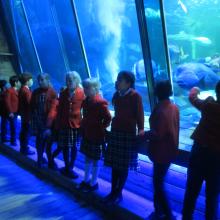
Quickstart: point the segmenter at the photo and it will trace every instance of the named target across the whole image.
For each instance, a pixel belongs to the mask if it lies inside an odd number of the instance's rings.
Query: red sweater
[[[27,86],[22,86],[20,90],[19,91],[18,95],[19,99],[19,114],[20,114],[23,121],[25,122],[29,122],[30,121],[31,107],[30,109],[31,96],[32,92],[30,90]]]
[[[136,128],[138,128],[138,130],[144,129],[144,114],[142,100],[141,96],[133,89],[129,92],[129,93],[124,96],[120,96],[118,92],[115,93],[113,97],[113,103],[115,111],[115,115],[112,120],[112,124],[111,125],[112,131],[116,131],[132,133],[136,133]]]
[[[36,110],[37,106],[37,101],[39,96],[43,93],[47,94],[46,95],[46,97],[44,109],[45,113],[47,116],[46,126],[49,128],[51,127],[56,117],[57,110],[56,112],[56,110],[58,102],[56,93],[54,89],[50,87],[45,89],[43,88],[38,88],[33,91],[31,99],[31,110],[32,112]]]
[[[149,155],[150,159],[154,162],[164,164],[169,163],[176,157],[178,152],[179,134],[179,111],[176,105],[172,104],[170,100],[164,100],[159,103],[155,107],[149,119],[150,125],[150,134]]]
[[[67,87],[60,95],[59,100],[58,112],[57,119],[57,127],[58,129],[71,128],[79,128],[82,119],[81,110],[81,106],[84,99],[84,93],[83,89],[79,88],[76,88],[75,93],[72,98],[69,98],[69,91]]]
[[[105,130],[109,125],[111,121],[111,117],[110,113],[108,109],[108,105],[107,101],[103,99],[100,95],[97,95],[91,99],[87,98],[83,101],[82,105],[83,111],[83,119],[81,124],[82,132],[83,137],[88,140],[92,142],[103,142],[104,140],[105,134]]]
[[[8,114],[12,113],[16,113],[18,112],[19,102],[18,96],[18,92],[15,88],[11,87],[7,89],[5,95],[5,101],[6,109]]]
[[[219,154],[220,154],[220,103],[216,102],[212,97],[208,97],[206,100],[202,100],[198,98],[198,90],[194,88],[190,90],[189,98],[190,102],[199,110],[201,111],[201,118],[199,123],[192,135],[191,138],[199,144],[204,146],[205,147],[209,147],[210,150]]]

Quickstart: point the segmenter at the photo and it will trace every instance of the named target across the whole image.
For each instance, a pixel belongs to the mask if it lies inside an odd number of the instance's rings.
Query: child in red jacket
[[[10,88],[6,90],[5,97],[5,104],[8,118],[10,126],[10,142],[12,146],[16,146],[16,134],[17,118],[18,108],[19,106],[18,91],[20,87],[19,77],[15,75],[15,76],[10,77],[9,81],[11,86]]]
[[[50,85],[49,75],[45,73],[41,73],[43,74],[38,75],[37,80],[38,80],[39,88],[35,89],[32,94],[31,101],[32,123],[32,127],[34,128],[34,132],[36,135],[36,145],[38,157],[38,166],[42,168],[43,160],[43,153],[45,148],[50,140],[51,132],[51,127],[56,116],[57,98],[56,92],[54,90]],[[50,159],[49,157],[48,160]]]
[[[6,142],[6,138],[7,122],[7,113],[5,105],[5,99],[6,87],[7,81],[5,80],[0,80],[0,104],[1,108],[0,108],[1,124],[1,141],[2,143]]]
[[[21,73],[20,79],[21,85],[22,85],[18,95],[19,99],[19,113],[21,116],[21,122],[20,141],[20,152],[25,155],[30,155],[34,154],[34,151],[31,151],[28,146],[28,142],[30,129],[30,116],[31,112],[30,105],[32,91],[31,93],[30,88],[33,84],[33,79],[31,74],[29,73],[23,73],[22,75]]]
[[[112,166],[112,180],[111,193],[103,200],[108,204],[119,203],[122,199],[122,191],[124,186],[127,179],[129,169],[133,170],[137,169],[138,150],[136,146],[136,134],[144,135],[144,114],[142,100],[141,96],[135,91],[134,86],[135,82],[135,78],[133,73],[128,71],[121,71],[118,75],[115,87],[116,87],[116,91],[114,95],[112,100],[115,112],[111,125],[111,131],[108,136],[107,142],[108,142],[107,148],[105,154],[105,165]]]
[[[74,163],[76,158],[77,150],[77,144],[79,141],[79,131],[81,120],[81,106],[84,99],[84,94],[83,89],[79,87],[81,79],[78,73],[74,71],[67,73],[66,78],[66,82],[67,88],[60,94],[59,101],[57,120],[58,130],[59,134],[58,139],[58,146],[63,149],[63,154],[65,166],[61,171],[62,174],[70,178],[76,178],[79,176],[73,171]]]
[[[82,137],[82,141],[80,150],[85,156],[85,168],[84,179],[79,186],[84,192],[89,192],[98,189],[98,185],[97,180],[99,172],[99,161],[101,158],[102,153],[102,149],[105,143],[105,130],[109,125],[111,121],[111,117],[110,113],[108,109],[108,104],[106,100],[102,98],[100,94],[99,95],[100,84],[98,80],[94,78],[90,78],[92,79],[87,79],[83,82],[83,86],[86,98],[83,102],[82,106],[83,112],[83,119],[81,125]],[[92,176],[90,181],[90,171],[92,168]]]

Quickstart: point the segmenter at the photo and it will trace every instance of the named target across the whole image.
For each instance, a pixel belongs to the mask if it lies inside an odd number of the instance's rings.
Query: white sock
[[[91,170],[92,160],[87,157],[85,157],[85,169],[84,178],[84,182],[89,182],[90,178],[90,174]]]
[[[93,186],[97,183],[99,172],[100,166],[99,165],[99,161],[97,160],[92,160],[93,165],[92,170],[92,177],[90,183],[91,186]]]

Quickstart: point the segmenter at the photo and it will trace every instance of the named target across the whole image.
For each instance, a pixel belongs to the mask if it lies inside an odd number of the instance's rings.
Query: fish
[[[193,37],[192,40],[197,41],[203,44],[207,45],[211,45],[212,43],[212,42],[209,38],[205,37]]]
[[[178,34],[168,35],[167,36],[168,40],[177,41],[187,41],[199,43],[202,45],[206,45],[207,46],[212,44],[212,42],[209,38],[202,36],[197,36],[199,37],[190,34],[186,34],[184,31],[180,31]]]
[[[160,11],[159,10],[155,10],[151,8],[145,8],[145,16],[149,18],[154,18],[152,19],[160,18]]]
[[[181,0],[178,0],[178,5],[180,5],[183,11],[187,14],[188,12],[187,8],[183,3]]]
[[[220,77],[210,68],[204,64],[203,63],[189,62],[191,63],[186,63],[179,65],[176,69],[173,74],[174,75],[173,79],[178,85],[180,87],[184,89],[191,89],[192,87],[197,86],[203,89],[214,89],[216,84],[220,79]]]

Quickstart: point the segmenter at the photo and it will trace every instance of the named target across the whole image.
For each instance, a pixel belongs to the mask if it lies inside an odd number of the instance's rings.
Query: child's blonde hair
[[[66,73],[66,79],[69,78],[73,78],[76,82],[76,83],[78,87],[81,83],[81,78],[78,72],[74,71],[70,71]]]
[[[96,93],[98,93],[101,87],[101,85],[100,81],[96,78],[88,78],[84,80],[82,84],[84,88],[87,87],[93,87],[95,89]]]

